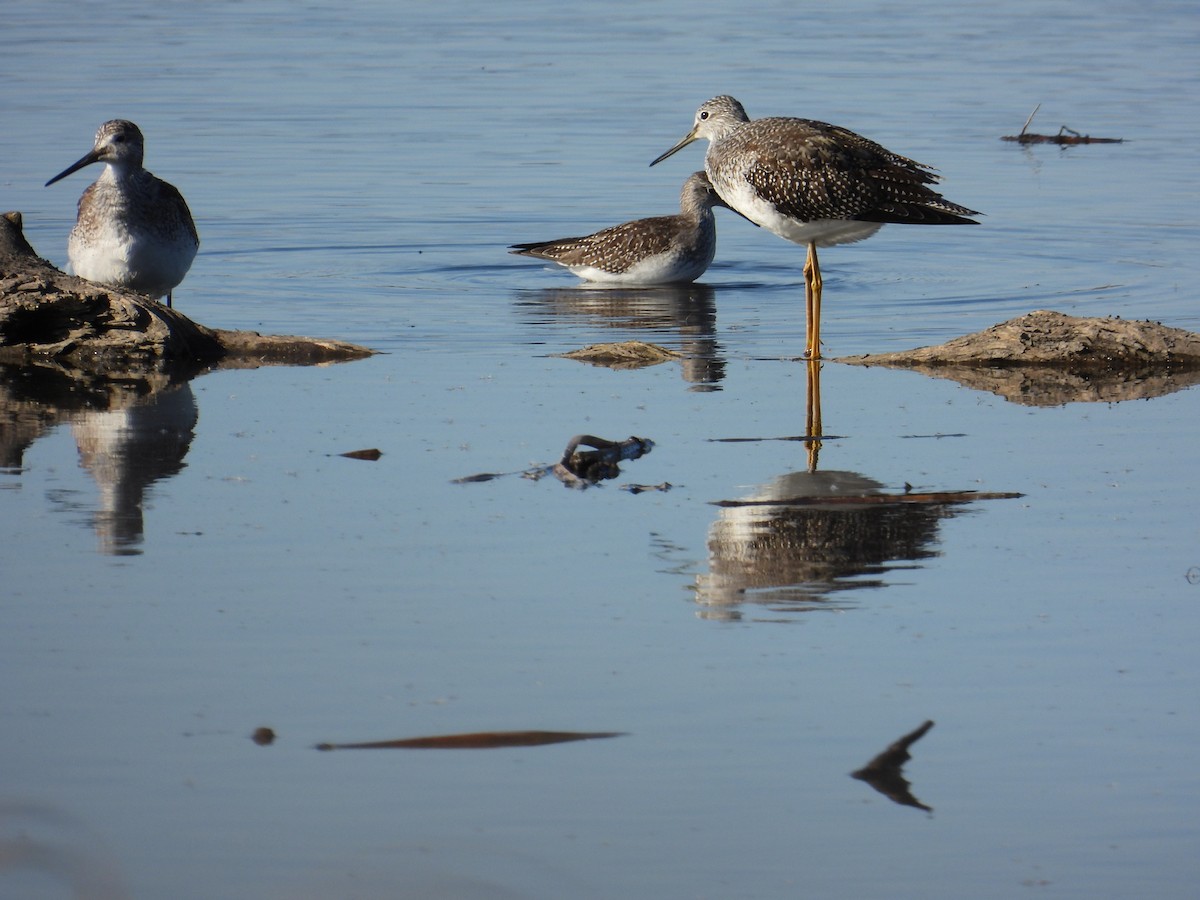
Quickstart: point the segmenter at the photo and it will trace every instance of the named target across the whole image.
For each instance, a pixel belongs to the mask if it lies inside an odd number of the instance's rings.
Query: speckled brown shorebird
[[[168,307],[172,305],[172,290],[185,278],[199,247],[198,233],[185,200],[176,188],[143,168],[144,138],[138,126],[126,120],[110,120],[99,127],[92,151],[48,181],[47,186],[94,162],[107,164],[97,180],[85,190],[79,201],[77,220],[68,238],[68,259],[73,273],[90,281],[131,289],[158,298],[166,295]]]
[[[680,214],[634,220],[586,236],[512,245],[510,252],[551,261],[563,266],[579,277],[589,281],[645,285],[691,282],[704,273],[715,255],[716,233],[713,207],[727,205],[716,193],[705,172],[695,172],[686,180],[681,191]]]
[[[698,109],[690,133],[651,163],[652,167],[701,137],[710,141],[705,160],[706,174],[723,203],[755,223],[792,242],[808,245],[804,271],[806,290],[806,358],[820,359],[820,319],[822,284],[816,247],[855,242],[871,236],[886,223],[936,225],[977,223],[968,217],[979,213],[949,201],[928,186],[939,180],[929,167],[893,152],[847,129],[814,120],[784,117],[750,120],[740,102],[726,94],[707,101]]]

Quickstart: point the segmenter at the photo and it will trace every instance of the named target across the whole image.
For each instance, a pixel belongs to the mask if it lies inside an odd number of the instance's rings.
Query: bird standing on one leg
[[[199,236],[185,200],[176,188],[143,168],[144,138],[136,124],[125,120],[110,120],[99,127],[92,151],[46,183],[46,187],[82,168],[98,161],[106,164],[102,174],[84,192],[79,201],[77,219],[68,239],[68,258],[72,273],[90,281],[131,289],[159,298],[166,294],[168,307],[172,305],[172,290],[184,279],[198,250]]]
[[[899,155],[847,129],[814,120],[785,117],[749,119],[739,101],[724,94],[705,102],[696,113],[693,128],[682,140],[651,163],[651,167],[699,138],[710,140],[704,167],[713,187],[729,207],[759,225],[792,242],[808,245],[804,273],[806,289],[806,358],[820,359],[821,279],[816,247],[855,242],[871,236],[885,224],[978,224],[968,217],[979,213],[949,201],[928,186],[937,182],[939,177],[925,165]]]

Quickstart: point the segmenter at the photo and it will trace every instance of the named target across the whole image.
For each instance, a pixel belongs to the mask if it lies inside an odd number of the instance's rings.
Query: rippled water
[[[84,174],[40,186],[86,150],[100,121],[127,116],[147,133],[147,166],[185,192],[201,230],[202,250],[175,304],[204,325],[352,339],[383,352],[347,366],[214,372],[181,386],[89,384],[4,370],[0,532],[0,897],[64,897],[72,877],[99,897],[1004,897],[1037,890],[1058,897],[1191,897],[1196,882],[1198,546],[1195,388],[1137,401],[1033,407],[922,375],[825,363],[819,374],[825,440],[805,443],[812,386],[802,363],[801,250],[718,210],[718,260],[699,286],[643,292],[579,290],[570,275],[504,253],[509,242],[561,236],[675,208],[679,186],[703,159],[697,146],[650,170],[709,95],[734,93],[752,115],[793,114],[839,122],[940,169],[947,197],[987,213],[978,229],[885,229],[872,240],[822,254],[829,356],[927,345],[1036,309],[1154,319],[1197,331],[1197,12],[1187,3],[797,4],[555,4],[15,3],[5,8],[0,187],[38,251],[60,265]],[[521,474],[555,462],[576,433],[656,442],[614,480],[583,492]],[[315,751],[314,744],[531,730],[624,733],[611,739],[495,749]],[[615,372],[553,355],[595,342],[634,338],[684,351],[685,361]],[[929,718],[904,770],[916,807],[848,775]],[[1126,143],[1063,149],[1005,144],[1040,102],[1035,129],[1127,138]],[[384,451],[376,463],[338,455],[366,447]]]

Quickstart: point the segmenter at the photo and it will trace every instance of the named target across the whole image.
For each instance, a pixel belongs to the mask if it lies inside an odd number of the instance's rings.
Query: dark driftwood
[[[172,368],[254,367],[273,364],[304,365],[361,359],[374,353],[367,348],[338,341],[210,329],[196,323],[183,314],[141,294],[96,284],[66,274],[39,257],[24,237],[20,212],[0,215],[0,363],[19,364],[48,361],[65,367],[104,372]]]
[[[1098,144],[1122,143],[1124,139],[1116,138],[1100,138],[1082,134],[1063,126],[1057,134],[1047,135],[1026,132],[1013,136],[1002,136],[1001,140],[1017,142],[1024,144],[1037,143],[1051,143],[1061,145]]]
[[[989,391],[1023,405],[1053,406],[1071,402],[1111,402],[1160,396],[1200,382],[1200,335],[1152,322],[1112,318],[1080,318],[1042,309],[940,345],[892,353],[844,357],[837,361],[849,364],[911,369],[929,375],[955,380],[970,388]]]
[[[405,739],[351,743],[323,743],[316,745],[316,749],[324,751],[352,749],[490,749],[535,746],[585,740],[602,739],[623,736],[625,732],[503,731],[431,736]]]
[[[1124,139],[1116,138],[1098,138],[1083,134],[1064,125],[1060,126],[1058,134],[1047,135],[1028,132],[1028,128],[1040,108],[1039,103],[1030,115],[1022,129],[1018,135],[1002,136],[1002,140],[1024,144],[1039,143],[1050,143],[1067,146],[1072,145],[1101,143],[1105,144],[1122,143]]]

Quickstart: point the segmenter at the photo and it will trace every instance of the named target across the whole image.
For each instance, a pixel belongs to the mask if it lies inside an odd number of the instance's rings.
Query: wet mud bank
[[[39,256],[24,237],[20,212],[0,214],[0,363],[11,365],[47,364],[91,372],[166,370],[185,376],[216,368],[248,368],[266,365],[309,365],[349,361],[374,355],[369,348],[335,340],[213,329],[200,325],[178,311],[142,295],[92,283],[66,274]]]
[[[970,388],[988,391],[1023,405],[1050,406],[1073,402],[1112,402],[1161,396],[1200,382],[1200,335],[1154,322],[1105,317],[1076,317],[1041,309],[939,345],[892,353],[841,357],[838,362],[855,365],[907,369],[935,377],[951,379]]]

